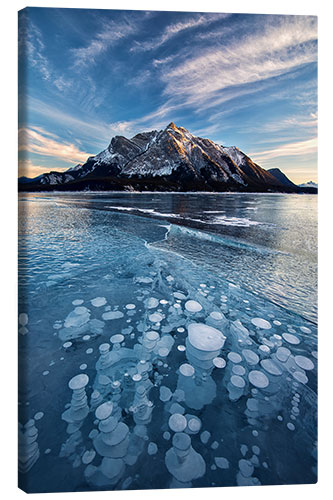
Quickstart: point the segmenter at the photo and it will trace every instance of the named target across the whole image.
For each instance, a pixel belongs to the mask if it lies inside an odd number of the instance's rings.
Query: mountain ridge
[[[164,129],[159,131],[155,130],[139,133],[129,139],[123,136],[116,136],[112,138],[107,148],[96,155],[89,157],[85,163],[70,168],[64,172],[49,172],[30,180],[26,178],[19,183],[19,191],[63,190],[68,191],[94,190],[109,191],[213,191],[217,192],[232,191],[256,191],[299,192],[299,188],[288,180],[292,185],[288,185],[255,163],[244,153],[234,146],[230,147],[222,146],[206,138],[196,137],[183,127],[178,127],[172,122]]]

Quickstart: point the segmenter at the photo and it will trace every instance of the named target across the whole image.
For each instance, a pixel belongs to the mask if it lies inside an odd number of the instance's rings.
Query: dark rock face
[[[34,179],[19,182],[19,189],[25,191],[56,190],[123,190],[154,191],[214,191],[218,192],[229,191],[298,191],[297,185],[287,185],[271,173],[263,169],[235,147],[223,147],[207,139],[194,136],[183,127],[178,127],[171,122],[164,130],[139,133],[130,139],[120,136],[115,136],[106,149],[94,157],[90,157],[84,165],[78,165],[63,173],[55,172],[44,174]]]

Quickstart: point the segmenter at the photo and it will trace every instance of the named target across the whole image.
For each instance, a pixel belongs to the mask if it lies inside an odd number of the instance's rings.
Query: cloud
[[[275,148],[257,152],[249,153],[249,156],[256,162],[260,164],[276,158],[287,157],[305,157],[311,154],[317,154],[317,137],[312,138],[307,140],[290,143],[283,144]]]
[[[229,14],[206,14],[204,15],[197,16],[186,21],[176,23],[168,25],[165,29],[162,34],[150,40],[143,42],[135,42],[135,45],[129,50],[132,52],[142,52],[147,51],[154,50],[160,47],[171,39],[178,35],[178,34],[187,30],[196,28],[200,26],[204,26],[225,18],[231,15]]]
[[[184,104],[199,106],[233,87],[251,84],[282,75],[299,67],[317,60],[316,38],[317,38],[316,18],[310,17],[293,17],[271,21],[255,33],[238,39],[228,45],[201,50],[197,56],[190,56],[172,69],[168,68],[160,75],[165,84],[164,96],[182,97]]]
[[[129,22],[125,20],[121,22],[105,21],[104,20],[102,29],[97,33],[95,37],[90,40],[89,44],[84,47],[70,49],[74,59],[74,68],[83,69],[90,65],[95,64],[99,56],[104,53],[112,46],[116,44],[123,39],[134,33],[137,29],[137,24]]]
[[[85,162],[90,154],[79,150],[73,143],[65,142],[62,141],[54,135],[40,128],[30,127],[24,127],[19,130],[18,139],[19,151],[50,157],[72,164]]]

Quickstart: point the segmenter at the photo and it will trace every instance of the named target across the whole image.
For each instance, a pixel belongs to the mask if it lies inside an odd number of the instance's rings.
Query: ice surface
[[[296,289],[304,274],[294,271],[287,262],[296,262],[279,250],[272,254],[270,245],[285,245],[286,230],[279,239],[269,237],[267,225],[262,249],[257,246],[264,224],[236,226],[224,225],[223,235],[216,226],[208,226],[215,214],[205,214],[206,222],[193,222],[192,228],[157,225],[154,212],[171,213],[171,205],[164,210],[155,210],[155,200],[131,193],[146,204],[140,216],[132,215],[134,204],[117,214],[100,207],[92,213],[95,226],[89,226],[90,239],[81,240],[88,224],[87,207],[75,208],[75,201],[41,210],[34,214],[41,226],[30,234],[54,234],[52,255],[44,255],[39,244],[35,254],[36,269],[28,276],[29,286],[22,284],[30,304],[20,304],[19,311],[29,311],[29,338],[20,336],[20,349],[32,360],[27,379],[36,389],[28,401],[20,395],[19,413],[34,416],[39,427],[38,442],[45,463],[38,461],[29,471],[29,480],[35,489],[61,488],[55,478],[65,474],[68,490],[150,488],[190,485],[200,487],[258,483],[255,471],[264,485],[296,481],[315,482],[316,418],[316,325],[288,310],[289,306],[310,309],[305,291]],[[93,443],[101,433],[113,433],[119,423],[125,424],[116,435],[125,442],[95,448]],[[74,385],[73,395],[66,385],[79,372],[89,375],[89,383]],[[213,200],[208,209],[217,210],[221,197],[242,203],[242,195],[209,197]],[[103,367],[98,361],[101,356],[100,347],[108,342],[114,345],[103,354],[115,353]],[[85,418],[72,423],[60,419],[64,412],[69,417],[76,412]],[[170,438],[179,429],[193,441],[181,437],[180,442],[171,443]],[[182,216],[193,215],[198,200],[185,207]],[[189,453],[185,469],[179,466],[180,452]],[[170,460],[175,466],[169,470],[163,463],[171,447]],[[107,206],[110,194],[93,195]],[[273,262],[281,275],[266,274]],[[66,266],[68,250],[77,266]],[[184,305],[192,301],[201,307],[190,311]],[[102,456],[108,448],[108,453],[125,454],[120,458]],[[265,197],[249,195],[256,206]],[[273,443],[280,443],[275,453],[270,453]],[[113,402],[111,408],[100,409],[106,402]],[[49,210],[52,215],[45,226],[45,215]],[[228,219],[236,215],[227,211],[223,212]],[[175,208],[183,195],[177,193]],[[73,225],[67,218],[74,211]],[[208,230],[196,230],[200,223]],[[81,415],[75,401],[84,408]],[[248,291],[241,287],[244,278]],[[195,453],[207,462],[207,474],[204,463]],[[282,294],[280,277],[285,287]],[[244,219],[240,211],[236,219]],[[194,470],[202,475],[193,477]],[[50,275],[54,283],[47,282]]]

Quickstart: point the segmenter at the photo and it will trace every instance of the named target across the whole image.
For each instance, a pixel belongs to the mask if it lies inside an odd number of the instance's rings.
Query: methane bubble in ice
[[[110,320],[119,319],[124,317],[124,314],[120,311],[109,311],[102,314],[102,319],[107,321]]]
[[[308,327],[302,326],[301,325],[300,330],[304,333],[310,334],[311,332],[311,331]]]
[[[188,327],[188,339],[191,345],[195,348],[201,351],[212,351],[210,352],[218,351],[224,346],[225,338],[222,333],[218,330],[205,324],[201,323],[191,323]]]
[[[223,317],[221,313],[217,311],[214,311],[210,313],[210,317],[214,320],[215,320],[219,321],[223,319]]]
[[[299,382],[303,384],[306,384],[308,381],[308,379],[304,372],[298,371],[296,371],[293,373],[293,377]]]
[[[266,375],[262,372],[258,370],[254,370],[249,372],[248,378],[252,385],[259,388],[265,388],[269,385],[269,381]]]
[[[86,450],[82,456],[82,463],[86,465],[87,464],[91,463],[94,459],[96,455],[96,452],[93,450]]]
[[[268,321],[261,318],[254,318],[252,319],[251,320],[252,324],[261,329],[269,329],[271,328],[271,324]]]
[[[279,376],[282,375],[282,372],[280,368],[270,359],[265,359],[260,362],[261,366],[269,373],[273,375]]]
[[[67,349],[71,347],[72,346],[72,342],[68,341],[69,342],[65,342],[63,345],[64,349]]]
[[[296,364],[301,368],[305,370],[311,370],[314,368],[314,364],[313,363],[310,359],[304,356],[300,355],[296,355],[294,359],[295,359]]]
[[[238,353],[234,352],[230,352],[227,357],[228,357],[229,360],[234,363],[240,363],[242,360],[242,358]]]
[[[243,388],[245,386],[245,382],[243,378],[237,375],[233,375],[230,380],[233,385],[238,388]]]
[[[149,455],[155,455],[157,453],[158,449],[157,445],[155,444],[157,443],[152,442],[151,441],[148,445],[147,451]]]
[[[156,308],[159,304],[159,300],[157,298],[151,297],[150,297],[147,302],[147,308],[150,309]]]
[[[179,413],[175,413],[170,416],[168,423],[171,430],[175,432],[181,432],[185,429],[187,425],[187,421],[185,417],[181,414]]]
[[[215,367],[220,368],[224,368],[226,366],[226,362],[223,358],[219,357],[216,357],[213,359],[213,363]]]
[[[182,352],[186,350],[186,347],[183,345],[179,345],[178,344],[177,349]]]
[[[24,313],[21,313],[18,320],[20,325],[22,326],[26,326],[28,323],[28,314]]]
[[[246,361],[249,365],[254,365],[258,364],[260,358],[259,357],[255,352],[249,349],[243,349],[242,352],[242,354]]]
[[[291,354],[291,351],[287,348],[283,347],[279,347],[276,352],[276,356],[279,361],[283,362],[283,363],[287,361]]]
[[[229,467],[229,462],[226,458],[222,457],[216,457],[214,458],[215,464],[216,464],[218,468],[223,469],[228,469]]]
[[[202,425],[200,419],[196,417],[194,418],[189,419],[188,424],[187,424],[190,431],[191,431],[194,433],[196,433],[200,431]]]
[[[164,386],[161,386],[160,389],[160,400],[164,402],[166,402],[170,400],[172,396],[172,392],[171,391],[168,387]]]
[[[84,300],[80,299],[77,299],[72,301],[72,305],[77,306],[81,305],[82,303],[83,305]]]
[[[97,297],[91,300],[91,304],[95,307],[100,307],[106,304],[106,302],[107,302],[105,297]]]
[[[189,377],[193,376],[195,371],[192,365],[191,365],[187,363],[183,363],[179,368],[180,373],[185,376],[188,377]]]
[[[134,310],[136,307],[136,305],[131,303],[130,304],[126,304],[125,308],[128,310]]]
[[[150,315],[149,316],[149,320],[154,323],[157,323],[163,320],[163,316],[159,313],[154,313]]]
[[[277,326],[281,326],[281,322],[277,320],[273,320],[273,324]]]
[[[282,336],[286,342],[287,342],[294,345],[298,345],[300,342],[299,338],[292,334],[288,333],[283,333]]]
[[[185,309],[189,312],[196,313],[194,312],[199,312],[202,310],[202,306],[196,301],[194,300],[190,300],[185,303]]]

